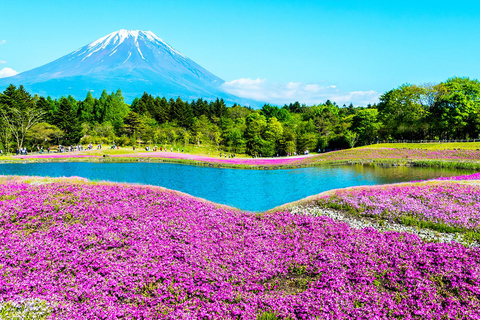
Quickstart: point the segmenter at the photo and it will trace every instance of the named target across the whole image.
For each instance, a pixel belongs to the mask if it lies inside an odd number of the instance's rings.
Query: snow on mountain
[[[185,100],[203,98],[208,100],[222,98],[229,102],[245,103],[242,98],[236,97],[223,91],[220,86],[224,81],[211,73],[169,45],[150,31],[130,30],[122,29],[105,36],[67,55],[47,64],[11,77],[0,79],[0,89],[4,89],[8,84],[23,85],[32,92],[47,96],[58,97],[70,94],[78,99],[84,99],[88,90],[98,96],[105,88],[108,92],[115,91],[120,88],[126,100],[130,101],[135,97],[140,96],[145,92],[155,95],[175,98],[179,96]]]

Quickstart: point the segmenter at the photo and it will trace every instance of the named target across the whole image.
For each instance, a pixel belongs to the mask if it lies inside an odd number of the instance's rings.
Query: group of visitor
[[[81,145],[65,146],[59,145],[57,149],[57,152],[60,153],[68,152],[83,151],[84,149],[85,148]]]
[[[222,154],[220,151],[220,157],[221,159],[222,155],[226,158],[228,157],[229,158],[235,158],[235,154],[226,153]],[[182,151],[183,153],[183,150]]]
[[[149,151],[158,152],[156,151],[164,152],[168,152],[168,151],[167,147],[159,147],[155,146],[151,147],[149,146],[145,146],[145,151]],[[170,152],[174,152],[174,150],[172,146],[170,149]],[[177,152],[180,152],[180,148],[177,148]],[[183,147],[181,150],[182,154],[184,151]],[[133,150],[135,150],[135,146],[133,146]]]
[[[28,153],[27,149],[25,148],[27,147],[23,147],[21,148],[17,148],[16,151],[16,155],[27,155]]]
[[[92,150],[93,148],[93,144],[91,143],[87,145],[86,150]],[[97,147],[98,149],[98,146]]]
[[[44,152],[44,147],[42,146],[38,146],[37,144],[37,153],[39,153],[43,154]],[[48,154],[50,151],[50,147],[47,147]]]

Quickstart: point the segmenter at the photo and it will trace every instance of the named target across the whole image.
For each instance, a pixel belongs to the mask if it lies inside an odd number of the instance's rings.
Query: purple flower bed
[[[442,177],[435,179],[438,180],[480,180],[480,173],[474,173],[474,174],[458,176],[448,177]]]
[[[324,196],[319,199],[319,203],[331,207],[346,209],[358,214],[396,221],[401,221],[403,217],[411,217],[419,221],[431,222],[456,228],[480,231],[480,186],[445,182],[443,183],[429,183],[392,185],[368,187],[359,187],[335,191],[333,194]],[[466,178],[478,178],[479,174],[468,176],[441,178],[443,179],[462,180]]]
[[[110,184],[59,182],[34,185],[11,181],[0,184],[0,301],[19,301],[36,298],[50,303],[53,318],[104,319],[130,318],[143,319],[255,319],[266,312],[279,318],[305,319],[400,318],[409,319],[480,318],[480,250],[455,244],[425,243],[412,234],[381,233],[371,229],[356,230],[328,218],[282,213],[259,215],[219,207],[192,197],[156,188]]]
[[[109,155],[109,157],[116,158],[143,158],[147,157],[152,158],[180,159],[197,161],[211,163],[242,165],[268,166],[277,165],[286,165],[301,161],[310,156],[303,156],[275,158],[218,158],[181,153],[167,152],[141,152],[143,153],[121,154],[115,154]],[[66,153],[64,154],[50,154],[34,155],[14,156],[14,158],[23,159],[34,159],[38,158],[40,159],[81,158],[100,158],[103,156],[95,155],[90,155],[70,153]]]
[[[99,158],[102,156],[94,155],[82,155],[71,153],[73,154],[64,153],[60,153],[62,154],[40,154],[30,155],[14,156],[14,158],[23,159],[32,159],[36,158],[47,159],[71,158]]]
[[[189,154],[169,152],[151,152],[147,153],[143,153],[125,154],[111,155],[111,157],[146,157],[159,158],[178,159],[182,159],[198,161],[212,163],[221,163],[237,165],[283,165],[290,164],[294,162],[302,160],[310,156],[305,156],[274,158],[218,158],[203,156]]]
[[[359,148],[355,149],[352,149],[336,151],[322,154],[306,160],[307,162],[316,161],[335,161],[344,160],[367,159],[414,159],[418,160],[422,159],[431,160],[480,160],[480,151],[474,150],[439,150],[417,149],[377,148],[379,149],[367,148]]]

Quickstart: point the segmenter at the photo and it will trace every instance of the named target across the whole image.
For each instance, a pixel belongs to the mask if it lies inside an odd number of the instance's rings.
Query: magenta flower
[[[254,319],[266,312],[283,319],[421,318],[426,319],[459,318],[480,318],[480,250],[456,244],[426,243],[413,234],[382,233],[372,229],[354,230],[347,225],[327,218],[285,213],[253,214],[223,207],[182,194],[160,188],[114,184],[100,184],[54,180],[48,184],[36,179],[30,184],[13,179],[5,179],[0,189],[0,301],[23,301],[28,298],[46,301],[51,309],[51,318],[62,319],[132,319]],[[476,199],[477,189],[459,189],[448,181],[443,185],[423,190],[451,196],[463,203]],[[366,194],[363,201],[376,201]],[[415,195],[425,197],[419,190]]]

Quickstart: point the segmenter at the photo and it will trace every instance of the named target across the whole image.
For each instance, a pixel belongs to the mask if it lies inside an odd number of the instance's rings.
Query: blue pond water
[[[460,175],[468,172],[440,169],[403,167],[385,168],[367,166],[342,166],[320,167],[280,170],[255,170],[223,169],[176,164],[154,163],[99,163],[77,162],[59,162],[55,163],[0,164],[0,175],[27,175],[56,177],[67,176],[79,176],[94,180],[101,180],[156,185],[180,191],[215,202],[250,211],[262,211],[332,189],[361,185],[372,185],[426,179],[444,176]]]

